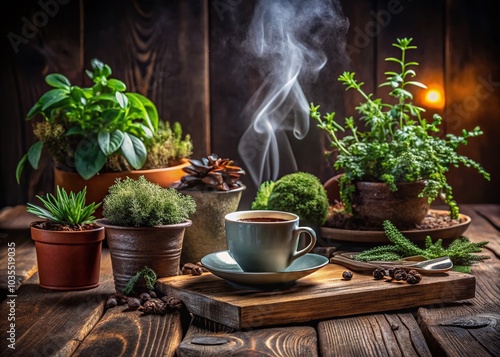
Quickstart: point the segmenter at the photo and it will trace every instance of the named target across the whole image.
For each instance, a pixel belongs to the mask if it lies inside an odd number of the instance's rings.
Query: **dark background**
[[[90,67],[90,60],[96,57],[111,66],[115,78],[123,79],[129,89],[146,95],[156,102],[162,120],[180,121],[185,131],[191,134],[194,144],[194,158],[213,153],[234,159],[245,168],[236,146],[249,123],[242,114],[246,103],[262,82],[265,71],[241,52],[241,45],[253,13],[255,2],[240,0],[141,1],[121,0],[61,0],[23,1],[19,0],[5,5],[0,16],[1,39],[0,92],[1,123],[0,132],[0,208],[33,201],[35,195],[54,190],[50,158],[43,159],[39,171],[26,170],[21,185],[15,182],[15,169],[18,161],[33,142],[32,122],[24,120],[26,114],[37,99],[48,89],[43,77],[52,72],[64,73],[75,85],[90,85],[83,71]],[[338,120],[353,114],[360,97],[345,91],[336,79],[345,70],[355,71],[357,78],[364,81],[366,90],[380,96],[384,95],[375,85],[384,79],[383,71],[388,69],[384,57],[399,55],[390,45],[399,37],[412,37],[419,49],[411,55],[419,64],[417,80],[444,88],[446,96],[446,107],[428,111],[443,114],[445,132],[458,134],[462,128],[471,129],[479,124],[486,134],[471,141],[459,152],[478,161],[491,173],[492,181],[488,182],[470,168],[453,169],[449,175],[458,203],[500,203],[500,191],[496,179],[500,173],[499,154],[500,75],[499,18],[492,1],[441,0],[433,1],[385,0],[342,0],[341,5],[349,24],[345,43],[332,36],[323,43],[328,61],[314,84],[304,89],[307,99],[321,105],[323,110],[336,111]],[[304,140],[290,139],[299,170],[311,172],[324,182],[335,173],[323,153],[329,146],[324,134],[312,123]],[[243,182],[248,186],[240,207],[248,207],[255,194],[256,186],[246,175]],[[285,162],[279,175],[289,173]],[[418,95],[415,103],[425,106]],[[345,44],[346,52],[338,53]]]

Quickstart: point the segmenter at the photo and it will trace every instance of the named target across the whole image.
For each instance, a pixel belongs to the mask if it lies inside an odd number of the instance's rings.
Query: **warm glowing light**
[[[431,88],[426,91],[425,96],[425,102],[427,106],[437,108],[443,108],[444,106],[444,96],[441,90],[435,88]]]

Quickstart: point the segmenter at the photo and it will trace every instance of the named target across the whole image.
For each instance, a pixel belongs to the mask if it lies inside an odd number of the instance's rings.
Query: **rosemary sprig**
[[[433,243],[431,237],[427,235],[424,249],[420,248],[401,234],[401,232],[389,221],[384,221],[384,229],[388,239],[394,244],[371,248],[355,256],[355,259],[359,261],[388,261],[401,259],[408,256],[420,255],[428,259],[432,259],[444,256],[449,256],[457,270],[470,272],[470,265],[491,258],[487,255],[479,254],[482,250],[488,243],[488,241],[484,241],[476,243],[472,242],[466,237],[460,237],[455,240],[446,248],[444,248],[442,240],[440,239]]]

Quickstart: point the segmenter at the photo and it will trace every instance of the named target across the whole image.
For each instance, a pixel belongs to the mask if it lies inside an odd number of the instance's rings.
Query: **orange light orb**
[[[444,99],[443,95],[441,91],[437,89],[428,89],[425,94],[425,102],[427,106],[437,108],[443,108],[444,106]]]

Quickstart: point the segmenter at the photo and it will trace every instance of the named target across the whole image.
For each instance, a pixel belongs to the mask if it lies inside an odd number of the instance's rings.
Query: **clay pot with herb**
[[[99,280],[102,244],[104,237],[104,228],[99,226],[95,222],[94,213],[99,204],[92,203],[88,205],[85,204],[86,188],[77,193],[72,192],[68,193],[57,185],[56,196],[48,193],[45,197],[37,196],[43,204],[43,207],[28,203],[27,211],[45,220],[33,222],[30,228],[32,238],[35,242],[40,287],[55,290],[78,290],[94,288],[99,285]]]
[[[45,80],[51,88],[41,96],[27,114],[27,119],[43,118],[33,126],[34,135],[38,139],[21,159],[16,170],[16,178],[19,183],[26,163],[37,169],[42,153],[47,152],[53,158],[55,183],[69,191],[77,192],[87,186],[87,202],[101,202],[110,186],[117,178],[146,176],[151,175],[149,179],[165,187],[178,180],[183,174],[182,167],[187,165],[185,159],[192,154],[192,143],[189,135],[183,135],[180,123],[176,122],[172,125],[160,119],[156,106],[151,100],[138,93],[128,92],[126,84],[120,80],[111,77],[112,71],[110,66],[94,58],[91,62],[91,69],[85,72],[93,83],[91,87],[81,87],[71,83],[63,74],[53,73],[46,76]],[[102,216],[99,209],[96,216]]]
[[[332,152],[337,156],[333,167],[343,174],[339,179],[341,202],[346,213],[353,214],[355,219],[360,219],[369,226],[374,226],[381,230],[383,221],[388,219],[399,228],[403,228],[420,223],[425,216],[430,204],[440,196],[449,207],[451,219],[459,218],[459,209],[446,176],[450,168],[461,164],[473,168],[489,181],[490,176],[478,163],[458,153],[458,147],[467,144],[468,139],[483,134],[478,126],[470,131],[465,130],[459,135],[448,134],[443,137],[438,135],[442,130],[442,118],[435,113],[430,121],[424,117],[424,109],[413,104],[412,88],[427,88],[424,84],[410,79],[416,75],[414,68],[419,63],[408,61],[410,50],[417,48],[411,44],[412,39],[402,38],[392,45],[401,51],[400,58],[390,57],[385,60],[395,64],[397,69],[385,72],[386,80],[379,86],[389,88],[389,96],[393,98],[393,102],[385,102],[363,91],[362,84],[356,80],[354,72],[344,72],[338,79],[349,89],[355,89],[364,99],[357,108],[360,116],[356,119],[352,117],[346,118],[343,125],[335,121],[333,112],[322,116],[318,106],[311,105],[310,112],[320,128],[326,131],[331,139]],[[402,206],[398,206],[400,202],[415,208],[410,210]],[[383,201],[390,203],[384,207]]]
[[[103,219],[98,219],[98,224],[105,227],[111,258],[116,291],[121,292],[137,272],[147,267],[155,271],[158,277],[174,276],[179,274],[180,268],[180,259],[185,231],[192,223],[189,218],[196,210],[196,204],[190,196],[183,194],[172,188],[164,188],[148,181],[142,176],[135,180],[129,178],[117,181],[109,190],[109,194],[104,198],[103,207]]]

